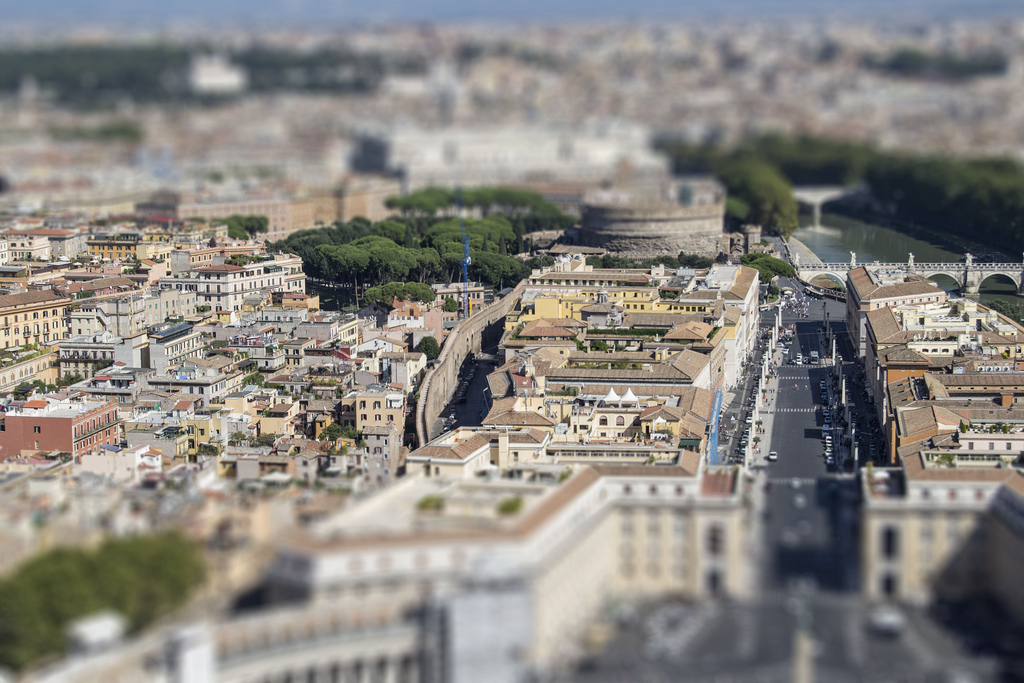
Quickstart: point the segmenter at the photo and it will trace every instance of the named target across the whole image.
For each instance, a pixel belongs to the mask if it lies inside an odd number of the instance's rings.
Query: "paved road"
[[[869,606],[860,599],[858,536],[858,489],[854,475],[824,462],[822,441],[823,403],[820,394],[820,379],[835,372],[832,367],[782,365],[772,416],[770,449],[779,452],[779,461],[765,464],[764,549],[756,565],[760,571],[759,592],[753,599],[740,602],[654,605],[620,635],[590,669],[576,673],[570,680],[591,683],[619,681],[791,681],[793,642],[798,610],[806,615],[814,641],[816,681],[897,682],[948,680],[936,676],[955,669],[974,672],[974,681],[992,680],[991,663],[968,660],[958,645],[923,614],[908,609],[908,628],[900,638],[889,640],[869,636],[864,627]],[[855,358],[846,333],[842,303],[810,301],[808,318],[794,311],[783,312],[782,325],[796,325],[797,340],[790,353],[808,356],[812,350],[823,351],[826,312],[841,355],[849,361]],[[727,415],[744,413],[751,380],[748,376]],[[866,412],[859,384],[848,394],[862,416]],[[850,361],[839,369],[849,379],[856,373],[856,365]],[[657,616],[666,609],[678,612],[669,620]],[[737,436],[745,425],[738,421]]]
[[[464,403],[459,403],[457,398],[458,386],[455,395],[440,416],[431,427],[430,439],[434,439],[442,433],[456,428],[460,426],[478,426],[486,415],[486,404],[487,374],[493,371],[494,367],[491,363],[477,360],[471,361],[467,358],[460,370],[460,381],[468,378],[472,374]],[[445,428],[444,420],[454,414],[456,419]]]

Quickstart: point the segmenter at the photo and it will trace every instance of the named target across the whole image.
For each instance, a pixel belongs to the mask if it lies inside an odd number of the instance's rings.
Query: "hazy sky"
[[[502,2],[489,0],[182,0],[0,0],[0,20],[25,20],[63,25],[74,22],[145,22],[184,19],[247,24],[285,23],[289,24],[340,25],[350,21],[429,20],[443,21],[462,20],[535,20],[681,18],[713,17],[778,18],[789,16],[821,16],[830,14],[876,16],[896,14],[941,19],[957,16],[1024,15],[1024,5],[1018,0],[506,0]]]

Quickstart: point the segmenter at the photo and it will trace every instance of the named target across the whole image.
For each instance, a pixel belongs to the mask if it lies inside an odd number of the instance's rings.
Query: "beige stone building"
[[[452,681],[515,680],[507,675],[532,670],[565,670],[582,656],[582,644],[607,604],[666,595],[701,597],[712,595],[746,596],[750,584],[745,553],[744,482],[731,471],[705,471],[696,457],[675,466],[600,466],[580,468],[563,477],[543,476],[538,470],[520,480],[413,475],[294,538],[282,549],[268,577],[273,598],[304,598],[316,604],[329,600],[343,605],[388,598],[415,609],[427,594],[442,596],[451,627],[445,634],[459,650],[451,652]]]

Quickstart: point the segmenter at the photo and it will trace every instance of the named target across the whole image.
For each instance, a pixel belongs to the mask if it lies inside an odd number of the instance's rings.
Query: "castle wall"
[[[662,255],[676,255],[681,251],[712,257],[725,250],[723,245],[724,203],[689,206],[664,205],[635,207],[618,205],[584,204],[582,210],[581,238],[585,246],[601,247],[631,258],[644,258]]]

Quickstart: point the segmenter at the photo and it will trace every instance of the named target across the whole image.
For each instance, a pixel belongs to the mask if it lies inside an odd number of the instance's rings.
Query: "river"
[[[924,235],[913,236],[887,227],[866,223],[840,215],[826,213],[822,215],[821,226],[801,225],[793,235],[824,262],[849,262],[851,251],[856,253],[857,264],[869,264],[874,261],[899,263],[908,261],[908,253],[913,253],[916,262],[960,262],[965,252],[955,252],[956,247],[947,241],[927,239]],[[1003,300],[1021,308],[1024,318],[1024,298],[1016,296],[1014,285],[1010,282],[991,277],[981,286],[980,302]],[[995,252],[982,246],[962,241],[963,247],[970,250],[975,255],[986,254],[996,256]],[[954,285],[950,279],[940,278],[936,283],[945,288],[952,289]],[[809,217],[801,216],[802,222],[810,222]]]

